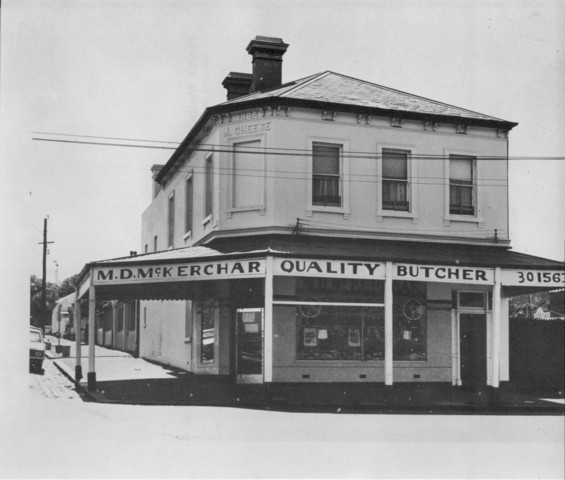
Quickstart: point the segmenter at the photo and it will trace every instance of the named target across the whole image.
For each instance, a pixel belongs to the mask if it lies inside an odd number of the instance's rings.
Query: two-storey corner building
[[[509,333],[508,296],[521,292],[564,286],[562,263],[512,252],[509,245],[508,206],[508,133],[517,124],[328,71],[282,84],[282,58],[288,46],[279,38],[257,37],[246,47],[253,59],[253,74],[231,72],[223,82],[229,100],[207,108],[167,163],[153,167],[153,201],[143,214],[142,255],[89,264],[82,274],[81,296],[134,302],[139,355],[199,374],[228,375],[238,382],[377,382],[389,385],[400,382],[442,382],[479,388],[509,380]]]

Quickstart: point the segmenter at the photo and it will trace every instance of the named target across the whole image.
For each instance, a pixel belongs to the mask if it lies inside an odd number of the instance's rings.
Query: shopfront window
[[[215,330],[215,322],[216,306],[214,301],[206,301],[202,303],[201,316],[200,357],[201,363],[214,363]]]
[[[427,286],[426,282],[414,282],[394,281],[393,286],[393,359],[400,361],[425,361],[427,357],[426,334],[426,323]]]
[[[294,305],[296,309],[296,360],[323,360],[346,361],[380,360],[384,358],[384,281],[325,278],[293,277],[274,277],[274,303],[281,305]]]
[[[306,305],[297,307],[298,326],[297,331],[297,360],[380,360],[384,358],[384,309],[379,307],[331,306],[320,304],[318,305]]]

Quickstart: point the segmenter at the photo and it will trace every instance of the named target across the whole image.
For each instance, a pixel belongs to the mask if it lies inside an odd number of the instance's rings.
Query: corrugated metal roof
[[[325,71],[290,83],[269,91],[253,93],[221,104],[228,105],[265,98],[290,98],[300,100],[306,100],[395,111],[447,116],[478,120],[500,121],[504,123],[504,120],[415,95],[329,71]]]
[[[446,265],[517,268],[543,268],[561,270],[565,269],[565,264],[549,259],[529,255],[513,251],[505,247],[443,243],[339,238],[316,236],[267,235],[263,236],[224,238],[217,239],[205,246],[187,247],[138,255],[91,262],[89,266],[98,266],[176,262],[227,257],[257,257],[269,254],[276,256],[310,257],[334,259],[348,259]]]

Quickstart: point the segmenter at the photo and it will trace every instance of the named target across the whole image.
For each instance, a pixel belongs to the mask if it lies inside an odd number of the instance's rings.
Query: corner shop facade
[[[521,292],[563,288],[565,273],[559,263],[497,249],[498,263],[486,253],[483,261],[473,265],[448,246],[432,245],[421,262],[405,257],[402,245],[368,243],[326,246],[326,256],[312,250],[311,239],[294,241],[284,240],[268,248],[246,251],[193,247],[90,264],[83,273],[79,296],[89,298],[89,326],[90,330],[89,383],[95,385],[96,300],[118,299],[125,302],[148,301],[161,307],[168,302],[184,302],[187,310],[185,340],[167,346],[178,350],[177,356],[186,359],[186,370],[197,374],[226,375],[241,383],[300,382],[372,382],[387,385],[403,382],[441,382],[476,389],[486,386],[497,387],[509,378],[509,336],[508,297]],[[156,339],[144,327],[145,308],[137,302],[135,321],[143,357]],[[366,252],[377,250],[390,254],[383,260]],[[429,263],[444,254],[446,262]],[[177,317],[162,320],[179,322]]]

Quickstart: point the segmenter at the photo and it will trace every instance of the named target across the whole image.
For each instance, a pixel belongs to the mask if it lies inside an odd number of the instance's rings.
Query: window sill
[[[412,219],[413,223],[417,223],[419,219],[419,215],[413,212],[390,210],[379,210],[377,213],[377,221],[381,221],[385,218],[393,218]]]
[[[183,240],[186,241],[190,239],[191,239],[192,233],[191,229],[190,231],[189,231],[183,236]]]
[[[333,206],[309,205],[306,211],[307,216],[311,217],[314,212],[323,213],[333,213],[342,214],[344,217],[344,219],[349,219],[350,215],[350,211],[343,207]]]
[[[227,218],[231,218],[234,213],[249,212],[257,212],[261,215],[265,215],[266,213],[266,207],[263,205],[259,205],[255,206],[243,207],[236,208],[238,207],[231,208],[227,210]]]
[[[184,340],[185,345],[187,343],[191,343],[191,337],[186,337]]]
[[[484,218],[476,216],[454,215],[449,214],[444,217],[444,225],[449,226],[451,222],[475,223],[480,227],[482,227],[484,223]]]
[[[205,226],[210,223],[211,223],[212,219],[212,215],[208,215],[207,218],[206,216],[202,222],[202,225]]]

